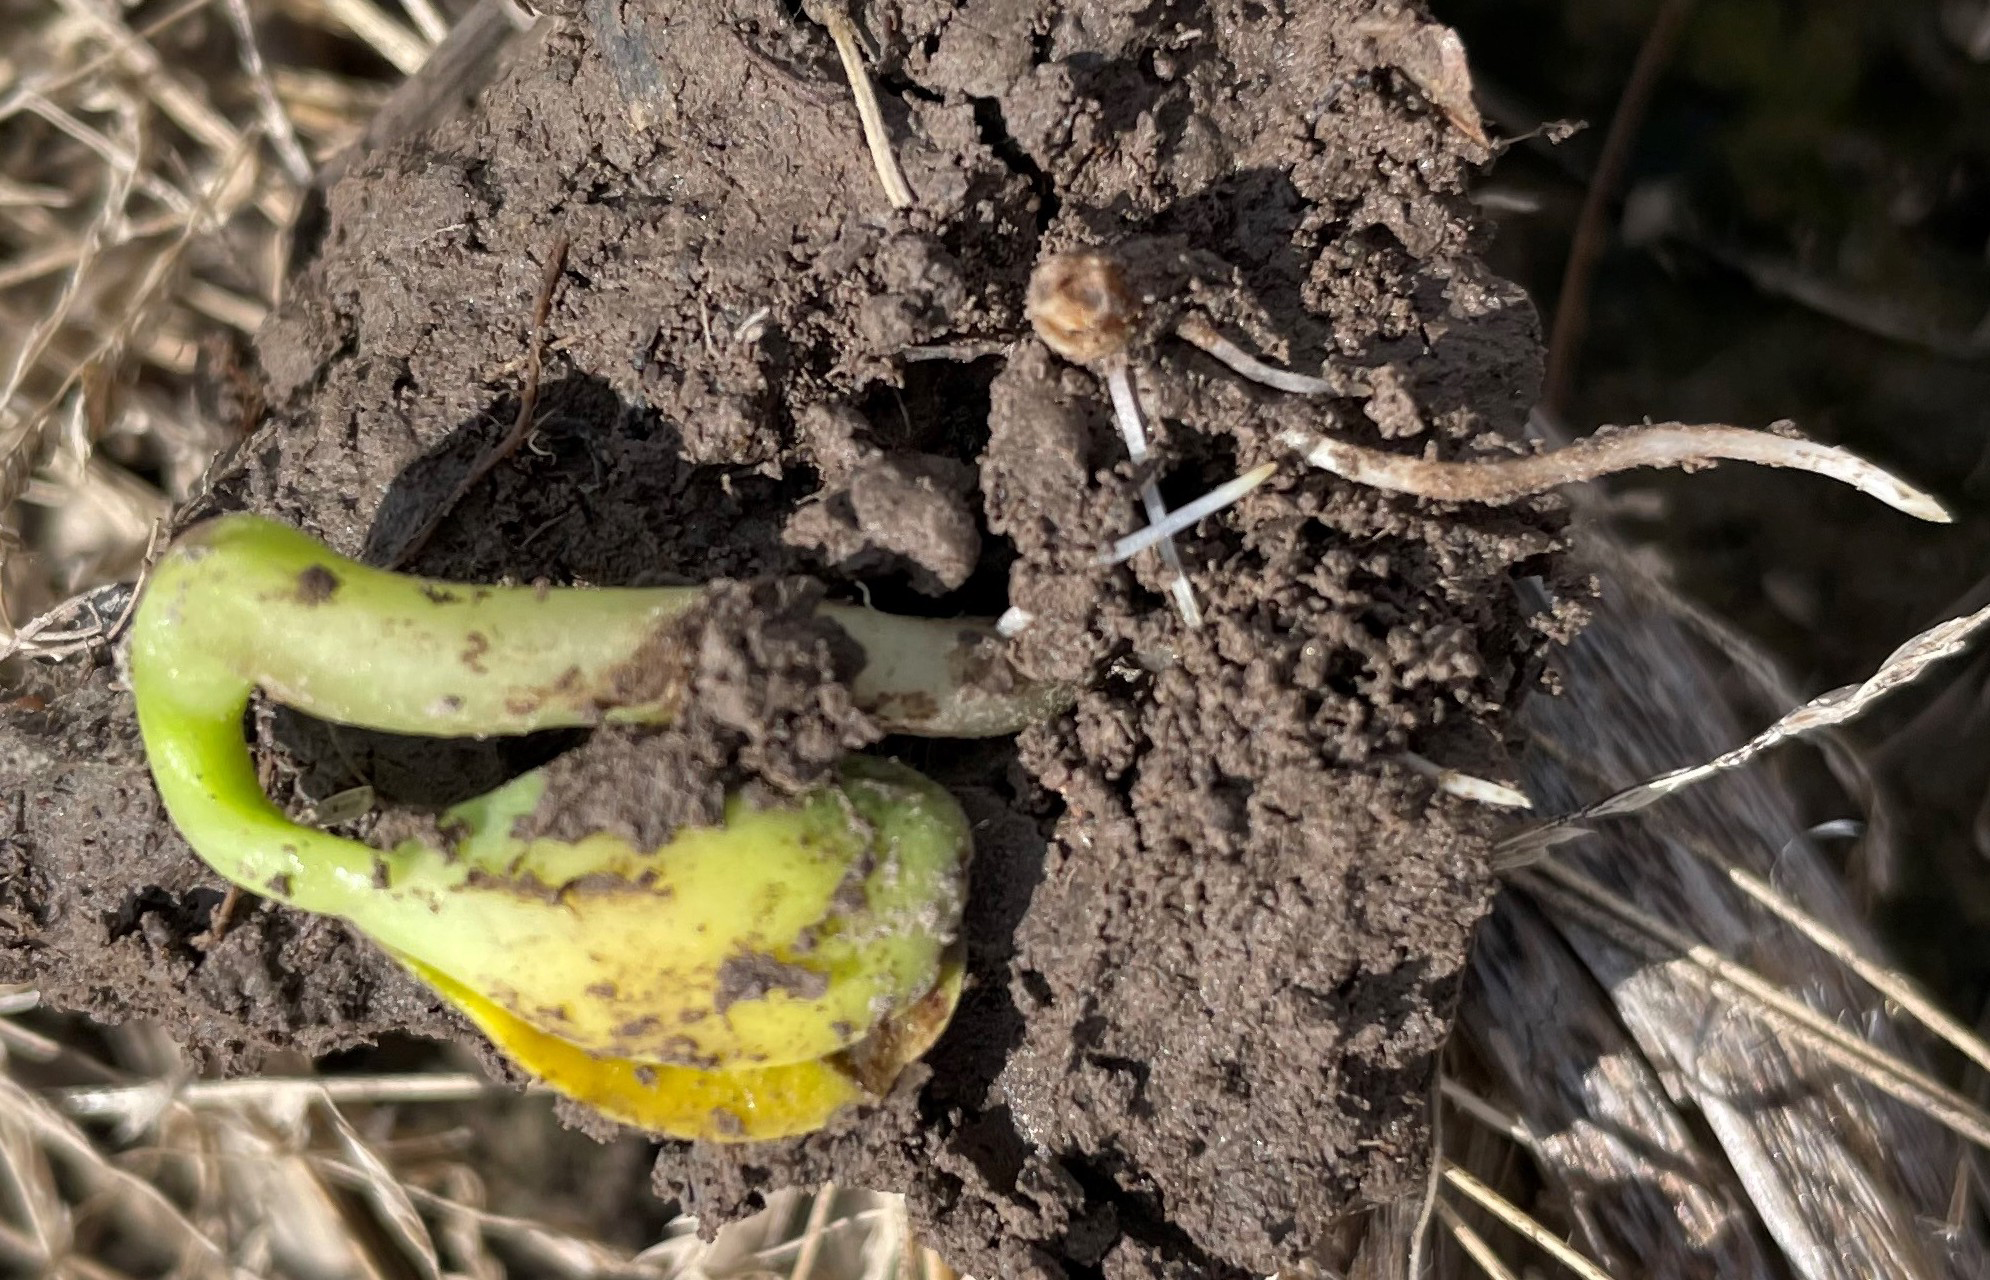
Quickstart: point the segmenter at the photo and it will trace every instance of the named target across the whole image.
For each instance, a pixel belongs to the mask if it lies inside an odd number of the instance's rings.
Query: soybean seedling
[[[825,784],[787,803],[757,806],[733,795],[719,828],[683,830],[660,848],[642,849],[604,831],[568,841],[531,834],[548,778],[535,770],[445,813],[435,835],[381,849],[291,821],[262,793],[242,725],[252,691],[334,721],[384,730],[445,735],[512,734],[565,725],[667,722],[682,709],[692,662],[673,624],[701,591],[480,587],[423,580],[361,565],[288,528],[250,515],[200,525],[170,548],[143,591],[131,634],[128,666],[147,757],[168,812],[195,852],[231,883],[302,909],[345,918],[461,1010],[505,1052],[552,1087],[617,1119],[678,1138],[764,1139],[816,1129],[841,1107],[879,1092],[943,1030],[960,990],[955,948],[970,840],[964,816],[943,789],[901,766],[853,757]],[[846,607],[823,606],[865,650],[853,697],[896,732],[970,737],[1011,731],[1054,710],[1063,696],[1003,668],[984,624],[906,619]]]

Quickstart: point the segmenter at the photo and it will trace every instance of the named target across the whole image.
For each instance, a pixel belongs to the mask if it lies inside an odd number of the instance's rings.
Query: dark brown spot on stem
[[[526,901],[535,901],[559,904],[562,900],[562,890],[547,883],[534,874],[528,873],[497,874],[481,867],[473,867],[466,874],[464,884],[477,890],[510,894]]]

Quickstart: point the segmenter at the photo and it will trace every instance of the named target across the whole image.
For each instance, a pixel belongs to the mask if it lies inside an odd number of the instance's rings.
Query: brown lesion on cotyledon
[[[656,1061],[667,1064],[692,1067],[707,1070],[716,1070],[729,1064],[723,1063],[716,1055],[699,1051],[697,1042],[687,1035],[673,1035],[655,1047],[653,1056]],[[645,1046],[646,1057],[649,1052]]]
[[[507,694],[504,705],[506,712],[514,716],[527,717],[535,715],[550,705],[560,705],[589,711],[589,722],[598,723],[603,719],[603,713],[615,705],[610,698],[589,692],[586,676],[578,665],[570,665],[554,680],[546,684],[523,687]]]
[[[571,906],[571,898],[590,895],[603,896],[632,892],[647,894],[659,901],[667,900],[674,891],[667,886],[657,888],[658,872],[653,868],[646,868],[633,878],[614,871],[591,872],[553,884],[524,867],[524,854],[499,871],[483,867],[473,867],[466,872],[466,887],[509,893],[523,900]],[[378,884],[385,868],[376,862],[375,878]],[[600,956],[590,956],[597,963],[605,963]]]
[[[489,650],[490,646],[488,639],[482,631],[472,631],[467,634],[465,647],[459,656],[459,660],[472,672],[480,675],[488,673],[481,659]]]
[[[680,618],[668,618],[657,623],[624,661],[591,673],[572,664],[550,682],[520,687],[508,692],[503,703],[507,714],[520,717],[534,716],[551,705],[584,712],[588,723],[600,724],[614,711],[645,710],[658,721],[672,720],[687,698],[695,656]],[[461,659],[475,671],[484,672],[478,661],[486,650],[481,633],[473,633]]]
[[[629,1019],[615,1026],[612,1033],[623,1042],[647,1042],[663,1025],[658,1015],[650,1014]]]
[[[769,954],[742,949],[728,956],[718,969],[713,1008],[722,1015],[734,1004],[741,1001],[762,999],[777,990],[802,1000],[821,999],[828,991],[828,979],[826,975],[799,965],[782,961]]]
[[[931,722],[939,716],[941,708],[938,699],[925,690],[910,690],[878,697],[870,707],[871,712],[883,719],[895,723],[918,725]]]
[[[318,563],[306,567],[297,574],[295,589],[295,598],[298,603],[307,607],[314,607],[330,600],[336,593],[341,585],[341,579],[330,569]]]
[[[557,894],[563,902],[571,898],[589,895],[608,896],[632,891],[648,894],[657,878],[654,868],[647,868],[634,879],[613,871],[589,872],[566,881],[559,886]]]

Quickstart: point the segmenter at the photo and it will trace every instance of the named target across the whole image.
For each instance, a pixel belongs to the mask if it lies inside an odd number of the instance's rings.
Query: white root
[[[1012,604],[995,622],[996,635],[1004,639],[1010,639],[1028,629],[1035,622],[1035,614]]]
[[[1953,518],[1935,498],[1846,450],[1778,434],[1729,426],[1668,423],[1617,430],[1538,455],[1481,461],[1447,462],[1391,454],[1291,429],[1279,437],[1312,464],[1358,484],[1445,501],[1500,504],[1568,485],[1637,468],[1690,466],[1724,460],[1803,470],[1845,483],[1912,517],[1944,524]]]
[[[1472,802],[1495,807],[1528,810],[1532,809],[1532,802],[1525,794],[1512,787],[1443,766],[1412,752],[1401,752],[1397,760],[1414,772],[1431,781],[1440,792]]]

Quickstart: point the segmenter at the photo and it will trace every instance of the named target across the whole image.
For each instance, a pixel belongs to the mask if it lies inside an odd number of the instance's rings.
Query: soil
[[[791,787],[872,732],[839,703],[836,663],[753,646],[808,588],[937,616],[1028,611],[1012,660],[1082,689],[1072,710],[1007,742],[876,744],[952,786],[976,821],[967,994],[947,1036],[883,1105],[791,1144],[662,1148],[654,1183],[714,1228],[780,1186],[825,1180],[906,1192],[926,1240],[978,1276],[1244,1277],[1333,1256],[1344,1214],[1410,1193],[1427,1170],[1426,1100],[1475,923],[1489,900],[1486,814],[1436,793],[1396,759],[1405,751],[1504,777],[1503,735],[1550,625],[1520,606],[1516,579],[1559,581],[1557,505],[1450,509],[1350,487],[1289,465],[1237,507],[1177,540],[1208,625],[1184,627],[1156,556],[1100,568],[1096,549],[1138,526],[1140,499],[1100,378],[1039,346],[1021,315],[1029,272],[1044,253],[1094,245],[1117,255],[1149,312],[1130,355],[1171,505],[1278,454],[1275,432],[1293,424],[1452,457],[1510,450],[1538,380],[1536,318],[1522,295],[1481,268],[1463,179],[1486,155],[1361,31],[1406,20],[1394,2],[904,0],[856,5],[915,208],[888,207],[826,32],[775,0],[594,2],[525,53],[468,119],[356,161],[329,194],[324,230],[259,343],[269,415],[184,519],[245,507],[295,523],[345,552],[392,564],[517,413],[544,265],[564,243],[531,439],[458,503],[403,567],[455,579],[630,585],[740,579],[700,646],[711,733],[598,743],[610,764],[563,765],[590,788],[559,821],[666,792],[676,822],[737,780]],[[111,668],[44,672],[1,711],[0,980],[38,982],[47,1000],[104,1018],[157,1017],[214,1066],[245,1069],[276,1048],[318,1053],[403,1032],[474,1041],[461,1023],[342,924],[244,903],[218,942],[207,935],[222,888],[164,822]],[[259,721],[271,793],[298,804],[366,781],[383,803],[435,807],[576,746],[571,735],[480,745],[400,742],[275,716]],[[1375,401],[1306,402],[1253,386],[1166,333],[1167,317],[1190,305],[1275,360],[1367,370]]]

